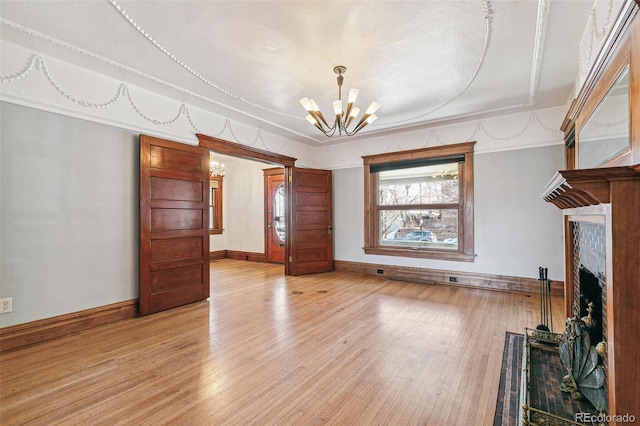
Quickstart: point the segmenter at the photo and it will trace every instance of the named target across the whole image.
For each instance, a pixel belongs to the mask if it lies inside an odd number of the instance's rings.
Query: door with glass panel
[[[284,168],[276,168],[264,170],[265,181],[266,228],[265,233],[267,261],[277,263],[284,263],[285,257],[285,233],[286,228],[285,217],[285,199]]]

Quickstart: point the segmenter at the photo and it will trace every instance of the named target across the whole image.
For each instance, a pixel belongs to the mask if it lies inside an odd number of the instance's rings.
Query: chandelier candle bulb
[[[379,108],[381,105],[378,103],[374,101],[375,102],[372,102],[366,111],[365,114],[370,115],[374,114]]]
[[[356,107],[351,109],[349,113],[349,110],[352,104],[349,104],[348,107],[348,116],[347,121],[345,125],[347,128],[359,113],[360,111],[360,109]]]
[[[342,116],[342,102],[341,100],[337,100],[333,102],[333,104],[334,112],[336,116]]]
[[[359,92],[359,89],[350,89],[348,100],[348,103],[351,104],[355,103],[355,101]]]
[[[299,100],[299,101],[303,108],[309,112],[314,109],[313,108],[312,105],[310,101],[307,97],[304,97]]]

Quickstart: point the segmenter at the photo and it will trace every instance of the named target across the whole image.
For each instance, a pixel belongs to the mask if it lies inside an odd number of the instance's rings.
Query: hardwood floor
[[[376,424],[481,425],[492,424],[496,401],[505,331],[522,333],[524,326],[535,327],[539,320],[538,297],[441,285],[434,286],[393,281],[380,277],[337,272],[297,277],[283,277],[283,266],[225,259],[211,263],[211,300],[140,318],[127,320],[1,355],[0,360],[0,423],[4,425],[31,424],[186,424],[190,425],[247,424]],[[564,325],[561,299],[554,299],[554,324]]]

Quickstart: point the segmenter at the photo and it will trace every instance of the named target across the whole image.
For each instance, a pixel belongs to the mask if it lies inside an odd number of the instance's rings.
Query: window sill
[[[365,254],[369,254],[419,258],[442,260],[447,260],[469,262],[474,262],[475,258],[475,254],[471,254],[456,252],[439,251],[429,250],[401,249],[396,248],[390,249],[391,248],[369,247],[370,248],[365,247],[364,250]]]

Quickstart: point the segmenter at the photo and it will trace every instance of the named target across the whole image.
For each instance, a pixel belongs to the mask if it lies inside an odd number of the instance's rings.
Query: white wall
[[[210,251],[229,250],[234,250],[258,253],[264,253],[264,188],[263,169],[274,167],[268,164],[241,159],[225,159],[225,174],[223,184],[223,234],[210,235]]]
[[[225,174],[224,183],[223,223],[226,236],[226,249],[258,253],[264,253],[264,181],[262,169],[272,167],[263,163],[241,160],[228,163]]]
[[[235,250],[256,253],[264,253],[264,177],[263,170],[274,166],[263,163],[240,159],[225,160],[225,172],[222,195],[222,223],[224,231],[220,234],[210,236],[210,251],[225,250]]]

